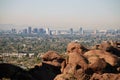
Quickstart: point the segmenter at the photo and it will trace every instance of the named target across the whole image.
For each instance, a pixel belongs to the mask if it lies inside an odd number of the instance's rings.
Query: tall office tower
[[[73,28],[70,28],[70,34],[73,34]]]
[[[79,32],[79,34],[83,34],[83,30],[82,27],[80,27]]]
[[[11,31],[13,34],[17,33],[16,29],[12,29]]]
[[[33,33],[37,33],[38,35],[38,31],[39,32],[37,28],[34,28],[33,31]]]
[[[32,32],[32,28],[30,27],[28,27],[28,34],[31,34]]]
[[[39,29],[39,34],[45,34],[45,30],[42,28]]]
[[[99,32],[96,30],[94,30],[93,34],[97,34]]]
[[[50,31],[49,28],[46,28],[46,34],[49,35],[50,35]]]
[[[22,31],[23,34],[27,34],[27,29],[23,29],[23,33]]]

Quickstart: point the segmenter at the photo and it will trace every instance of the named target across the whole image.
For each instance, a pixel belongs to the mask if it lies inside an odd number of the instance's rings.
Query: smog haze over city
[[[82,27],[85,29],[120,29],[120,0],[0,0],[0,30],[5,30],[13,28],[20,29],[30,26],[33,27],[48,27],[52,29],[68,29],[70,28],[77,29],[81,27]]]

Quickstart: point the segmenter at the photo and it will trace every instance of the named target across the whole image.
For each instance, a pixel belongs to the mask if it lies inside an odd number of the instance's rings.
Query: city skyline
[[[6,24],[0,24],[0,31],[8,31],[14,29],[16,29],[18,31],[25,30],[23,29],[28,29],[30,27],[33,29],[37,29],[35,28],[40,29],[45,29],[49,28],[51,30],[59,30],[57,31],[61,30],[65,31],[63,30],[68,30],[73,29],[75,31],[79,31],[80,27],[81,28],[84,30],[120,30],[120,28],[114,28],[116,27],[111,28],[103,26],[105,27],[103,28],[104,27],[100,28],[95,28],[91,27],[93,28],[89,28],[82,26],[76,27],[72,26],[74,27],[60,27],[56,28],[53,26],[48,26],[44,25],[38,26],[32,26],[20,25]]]
[[[71,28],[67,30],[54,30],[56,29],[53,30],[49,28],[33,28],[29,26],[29,27],[26,28],[21,30],[16,30],[18,29],[13,28],[7,31],[0,31],[1,34],[13,34],[28,35],[43,35],[41,36],[46,35],[52,35],[50,36],[55,35],[81,35],[79,36],[86,35],[119,35],[120,33],[120,29],[116,30],[118,29],[101,30],[90,30],[88,29],[86,30],[81,27],[79,29],[75,30],[72,28]]]
[[[42,27],[40,26],[48,27],[54,29],[67,29],[72,28],[77,29],[81,27],[85,28],[86,29],[120,29],[120,8],[119,10],[120,4],[120,0],[58,0],[60,1],[54,0],[11,0],[13,1],[7,0],[0,0],[0,24],[11,24],[15,25],[13,26],[4,27],[0,26],[0,30],[3,29],[8,29],[12,27],[16,28],[17,29],[24,28],[29,26],[36,27]]]

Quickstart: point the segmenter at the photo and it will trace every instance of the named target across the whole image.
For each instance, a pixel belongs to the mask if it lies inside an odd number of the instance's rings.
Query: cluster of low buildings
[[[0,57],[16,57],[20,58],[25,57],[30,57],[30,58],[35,56],[35,53],[28,53],[30,54],[26,53],[0,53]]]

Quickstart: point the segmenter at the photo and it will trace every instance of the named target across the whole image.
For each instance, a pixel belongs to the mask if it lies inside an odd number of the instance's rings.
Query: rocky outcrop
[[[57,76],[56,77],[54,80],[118,80],[120,79],[119,75],[120,65],[120,60],[119,56],[112,53],[106,50],[110,46],[112,46],[107,43],[103,48],[105,49],[100,49],[100,46],[98,45],[97,44],[96,49],[90,50],[87,49],[78,43],[74,42],[72,42],[68,44],[67,49],[67,53],[66,55],[68,56],[66,60],[66,66],[63,71],[63,73]]]
[[[76,52],[80,54],[85,54],[83,53],[89,50],[82,45],[77,42],[72,42],[68,44],[67,47],[67,53],[69,53]]]
[[[100,74],[94,73],[90,79],[91,80],[120,80],[120,72],[119,74],[109,73]]]
[[[104,41],[99,45],[98,49],[106,51],[111,53],[119,57],[120,57],[120,46],[119,48],[120,44],[120,43],[111,41]]]

